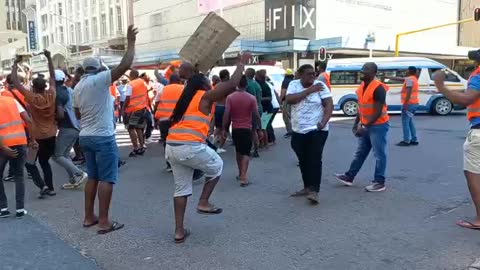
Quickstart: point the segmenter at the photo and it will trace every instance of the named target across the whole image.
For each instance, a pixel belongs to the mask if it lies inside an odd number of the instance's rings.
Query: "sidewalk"
[[[79,251],[70,246],[59,238],[49,229],[39,223],[30,215],[20,220],[18,220],[13,217],[0,220],[0,249],[2,254],[1,269],[6,270],[19,270],[23,269],[34,270],[47,270],[51,269],[60,270],[68,270],[72,269],[79,270],[93,270],[100,269],[93,261],[81,255]]]

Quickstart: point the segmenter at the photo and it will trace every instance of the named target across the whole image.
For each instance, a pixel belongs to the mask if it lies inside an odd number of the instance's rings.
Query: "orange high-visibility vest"
[[[325,78],[326,84],[331,91],[331,87],[330,74],[326,72],[324,72],[319,75],[322,76],[322,74]]]
[[[384,84],[380,81],[375,79],[371,82],[365,90],[365,84],[363,81],[360,86],[357,90],[357,92],[359,107],[360,120],[362,124],[368,124],[371,116],[375,114],[374,102],[375,104],[374,95],[375,90],[381,85],[384,86]],[[385,103],[382,110],[382,114],[373,125],[383,124],[389,121],[389,117],[387,111],[387,106]]]
[[[193,98],[184,115],[182,120],[177,123],[170,128],[168,137],[167,138],[167,143],[179,143],[183,144],[194,143],[205,143],[208,135],[210,124],[212,118],[211,114],[207,116],[199,110],[200,102],[206,91],[199,90]]]
[[[467,108],[467,116],[469,121],[473,120],[472,119],[480,117],[480,99],[478,99],[478,100],[469,106]],[[480,67],[479,67],[470,75],[469,79],[469,83],[472,78],[473,77],[480,74]]]
[[[2,112],[0,115],[0,137],[3,144],[9,147],[14,146],[23,145],[27,145],[27,139],[22,119],[18,110],[17,105],[15,99],[10,97],[0,96],[0,107],[2,108]]]
[[[113,83],[110,87],[110,93],[111,95],[114,99],[114,105],[117,106],[117,109],[114,108],[114,117],[119,117],[119,107],[118,109],[119,101],[118,99],[119,93],[118,89]]]
[[[418,80],[416,76],[409,76],[408,78],[412,80],[414,84],[412,88],[412,90],[410,98],[408,104],[419,104],[419,85]],[[406,81],[403,85],[401,95],[401,100],[402,104],[405,104],[405,101],[407,96],[407,92]]]
[[[130,81],[130,85],[132,89],[132,94],[130,97],[130,101],[129,105],[126,109],[126,113],[130,113],[134,112],[147,108],[148,104],[148,90],[147,85],[146,85],[144,80],[140,78]]]
[[[160,98],[159,104],[155,113],[155,119],[162,121],[169,120],[177,103],[181,96],[185,85],[177,84],[170,84],[165,86],[161,95]]]
[[[12,92],[14,92],[17,97],[19,98],[22,103],[22,104],[26,105],[25,97],[16,89],[11,90],[13,91],[8,90],[5,90],[0,93],[1,96],[6,96],[10,97],[15,98]]]

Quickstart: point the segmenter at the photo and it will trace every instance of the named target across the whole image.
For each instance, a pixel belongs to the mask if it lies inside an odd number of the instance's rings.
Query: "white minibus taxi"
[[[358,106],[356,94],[356,90],[361,82],[359,73],[363,65],[367,62],[375,62],[378,67],[378,75],[390,88],[387,93],[387,104],[390,111],[400,111],[402,107],[401,100],[401,91],[403,83],[387,79],[383,79],[383,75],[395,77],[405,77],[408,66],[415,66],[418,70],[417,74],[420,86],[419,95],[420,102],[418,110],[428,112],[439,115],[447,115],[454,109],[460,110],[465,108],[455,105],[449,100],[437,91],[432,78],[432,74],[438,70],[443,69],[447,72],[446,85],[451,89],[461,91],[465,90],[467,86],[467,81],[455,72],[439,62],[427,58],[417,57],[381,57],[377,58],[361,58],[335,59],[329,60],[327,67],[327,71],[330,75],[335,110],[341,110],[346,116],[355,116],[358,111]]]

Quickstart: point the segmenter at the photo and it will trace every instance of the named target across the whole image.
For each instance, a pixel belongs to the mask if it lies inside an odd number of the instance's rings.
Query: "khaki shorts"
[[[480,129],[471,129],[468,134],[466,140],[464,144],[464,170],[476,174],[480,174]]]
[[[185,145],[170,145],[167,143],[165,152],[165,158],[171,165],[173,172],[175,186],[174,197],[188,196],[192,195],[193,184],[193,180],[192,180],[195,169],[204,171],[207,182],[221,175],[223,170],[223,161],[216,152],[205,144]]]

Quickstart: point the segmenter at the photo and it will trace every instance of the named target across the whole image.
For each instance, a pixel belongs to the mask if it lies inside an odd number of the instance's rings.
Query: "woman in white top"
[[[286,102],[291,105],[291,119],[293,131],[291,145],[298,158],[304,186],[300,190],[291,195],[297,197],[306,196],[308,200],[317,205],[322,173],[322,159],[323,151],[328,135],[329,121],[333,111],[333,103],[331,91],[323,82],[315,81],[315,71],[312,65],[304,65],[299,68],[298,73],[301,79],[292,81],[288,86],[286,98]]]

